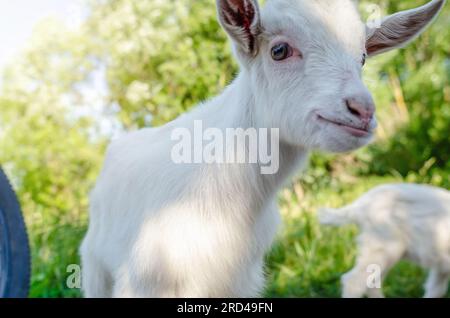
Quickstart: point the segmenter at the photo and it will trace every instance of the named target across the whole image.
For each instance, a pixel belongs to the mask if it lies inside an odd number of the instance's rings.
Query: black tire
[[[0,168],[0,298],[24,298],[28,296],[30,277],[30,256],[28,238],[25,225],[18,201],[12,188],[4,172]]]

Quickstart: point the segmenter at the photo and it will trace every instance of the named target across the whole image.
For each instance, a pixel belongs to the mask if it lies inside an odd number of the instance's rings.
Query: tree
[[[94,64],[87,58],[91,49],[80,33],[71,33],[56,21],[48,21],[38,27],[29,46],[18,59],[7,68],[3,80],[3,85],[0,97],[0,161],[4,166],[12,179],[23,209],[30,234],[33,256],[32,295],[49,296],[58,296],[64,288],[65,266],[77,262],[77,247],[86,224],[87,195],[97,174],[104,142],[101,138],[93,138],[92,133],[95,127],[89,118],[77,115],[77,111],[85,104],[81,83],[86,82]],[[54,285],[53,290],[47,287]]]

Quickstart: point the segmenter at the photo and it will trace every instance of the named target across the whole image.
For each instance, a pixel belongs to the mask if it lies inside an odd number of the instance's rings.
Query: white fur
[[[406,184],[382,185],[371,190],[349,206],[339,209],[323,209],[318,213],[322,224],[341,225],[348,223],[353,223],[357,224],[361,232],[358,238],[358,255],[355,267],[342,277],[343,289],[343,297],[379,297],[383,296],[381,289],[373,288],[368,288],[367,282],[369,277],[368,269],[373,264],[380,266],[382,278],[386,276],[391,268],[402,258],[409,259],[430,270],[429,277],[425,286],[426,292],[424,297],[442,297],[446,294],[450,276],[450,192],[442,189],[424,185]]]
[[[358,126],[364,125],[360,119],[349,112],[344,99],[353,98],[364,107],[373,108],[372,97],[361,80],[361,59],[364,53],[365,29],[352,0],[271,0],[256,16],[262,21],[253,21],[251,29],[257,40],[253,52],[245,30],[228,25],[221,14],[221,22],[230,35],[242,70],[233,83],[220,95],[163,127],[139,130],[113,142],[108,150],[103,170],[91,195],[90,226],[81,249],[83,272],[83,286],[86,297],[249,297],[259,295],[264,285],[263,258],[270,247],[280,222],[276,201],[277,191],[305,160],[310,149],[341,152],[353,150],[367,144],[376,125],[374,117],[367,123],[370,133],[363,137],[356,137],[339,126],[320,120],[320,116]],[[193,131],[193,120],[202,120],[204,128],[213,127],[223,131],[227,128],[280,128],[280,170],[275,175],[261,175],[260,164],[174,164],[170,156],[174,142],[169,138],[174,128],[183,127]],[[296,57],[282,62],[272,61],[270,50],[275,41],[287,41],[302,52],[303,58]],[[254,0],[245,0],[245,7],[258,6]]]

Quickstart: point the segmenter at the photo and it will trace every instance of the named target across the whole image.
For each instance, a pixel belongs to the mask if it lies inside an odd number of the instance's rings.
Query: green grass
[[[298,182],[280,193],[280,207],[284,222],[276,242],[267,258],[267,274],[268,278],[265,296],[270,297],[340,297],[340,276],[352,268],[356,253],[354,239],[358,232],[356,227],[350,226],[339,228],[325,227],[318,224],[315,213],[318,206],[341,206],[351,201],[374,186],[379,184],[401,180],[390,178],[371,177],[369,178],[360,178],[345,182],[341,181],[325,187],[316,193],[311,190],[304,190]],[[33,249],[33,274],[30,296],[35,297],[80,297],[79,290],[66,288],[67,277],[66,266],[79,263],[77,251],[85,230],[85,221],[78,223],[71,221],[64,226],[39,223],[32,226],[30,235]],[[390,273],[385,283],[384,290],[387,297],[421,297],[423,293],[422,287],[427,273],[409,262],[401,262]]]

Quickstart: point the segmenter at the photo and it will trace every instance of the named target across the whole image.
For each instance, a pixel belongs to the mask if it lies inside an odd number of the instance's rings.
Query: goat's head
[[[361,71],[366,58],[404,45],[421,33],[437,14],[446,0],[434,0],[422,7],[397,13],[382,20],[377,28],[370,28],[362,22],[354,0],[269,0],[263,10],[259,9],[257,0],[217,0],[220,23],[232,39],[236,55],[243,69],[248,75],[256,100],[257,109],[254,115],[259,126],[279,128],[282,141],[295,145],[335,152],[351,151],[365,145],[371,140],[376,124],[374,103],[371,94],[361,80]]]

